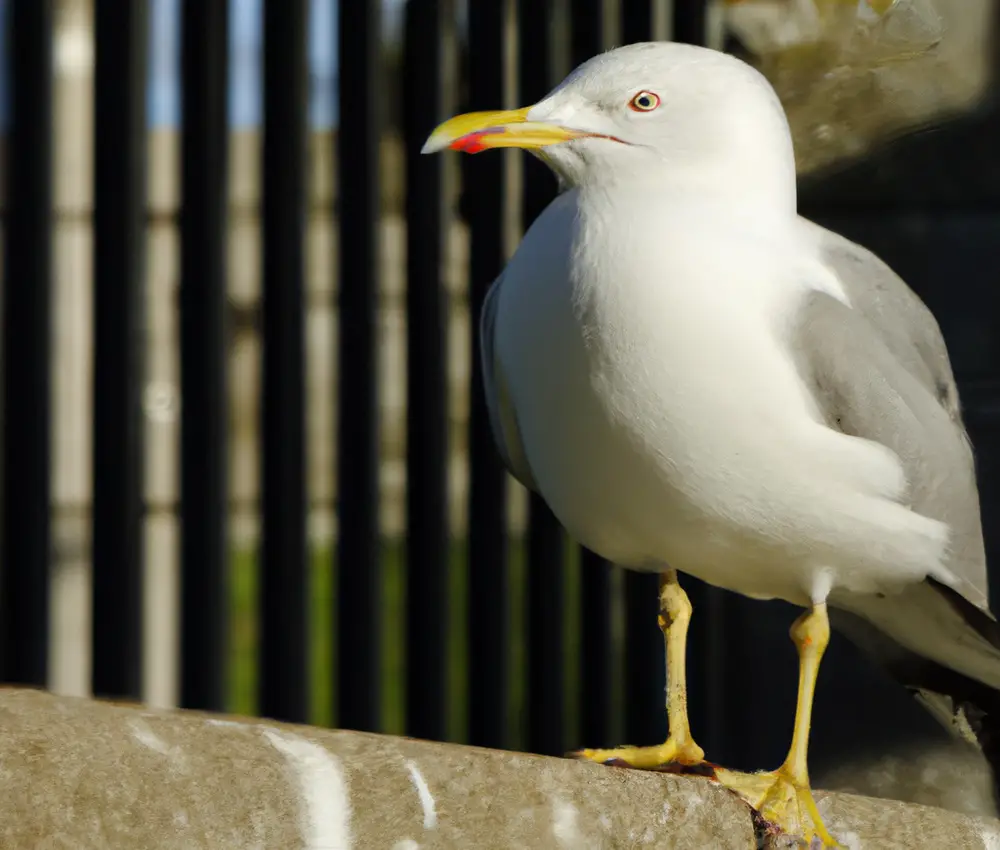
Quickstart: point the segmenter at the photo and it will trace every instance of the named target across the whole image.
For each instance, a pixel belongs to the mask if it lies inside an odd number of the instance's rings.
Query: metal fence
[[[310,687],[329,687],[338,726],[382,729],[385,616],[404,619],[405,732],[445,740],[459,710],[468,743],[557,753],[576,746],[653,742],[663,736],[663,650],[656,629],[656,577],[620,573],[589,552],[577,553],[543,503],[532,498],[525,541],[512,539],[507,518],[509,483],[492,443],[477,374],[470,390],[467,539],[455,542],[449,530],[446,233],[457,211],[469,229],[470,306],[475,315],[516,234],[553,196],[555,184],[541,165],[504,154],[462,159],[459,188],[453,158],[418,156],[432,126],[457,110],[536,100],[574,65],[611,45],[656,37],[704,43],[707,2],[639,0],[469,0],[461,17],[453,0],[407,1],[401,65],[402,137],[405,151],[407,417],[405,603],[387,615],[384,604],[385,546],[379,525],[378,342],[381,97],[385,89],[380,0],[341,0],[339,5],[338,288],[337,487],[335,676],[311,681],[305,438],[304,249],[306,219],[307,0],[264,0],[262,187],[262,381],[258,711],[291,722],[308,719]],[[145,65],[148,33],[147,0],[95,0],[92,597],[93,693],[114,698],[141,697],[142,593],[144,303],[146,194]],[[227,513],[227,0],[183,0],[180,319],[181,409],[180,705],[224,710],[229,615]],[[10,0],[7,20],[11,118],[7,135],[3,282],[3,530],[0,572],[0,680],[45,686],[49,679],[51,511],[52,42],[54,0]],[[988,105],[975,115],[900,143],[848,172],[804,186],[804,211],[881,252],[933,306],[950,341],[980,465],[989,553],[1000,561],[1000,209],[1000,116]],[[714,758],[755,767],[779,758],[790,722],[795,682],[786,606],[748,602],[692,582],[691,700],[698,738]],[[898,693],[839,641],[824,671],[823,691],[838,694],[839,715],[817,713],[819,759],[926,729]],[[865,713],[874,706],[893,719],[879,727]],[[467,612],[464,625],[451,626],[456,604]],[[454,643],[464,646],[456,683]]]

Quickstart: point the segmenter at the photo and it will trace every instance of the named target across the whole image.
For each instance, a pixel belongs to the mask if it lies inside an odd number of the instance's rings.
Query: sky
[[[230,0],[230,122],[233,127],[242,128],[258,126],[261,120],[261,22],[262,0]],[[180,31],[179,10],[181,0],[150,0],[149,82],[147,108],[149,125],[156,127],[177,126],[181,114],[181,95],[179,83]],[[317,129],[329,128],[337,122],[337,49],[338,27],[337,0],[309,0],[308,58],[310,73],[310,123]],[[0,122],[7,124],[7,53],[5,40],[0,42]],[[384,27],[387,32],[397,32],[404,0],[382,0],[385,5]],[[8,0],[0,0],[0,31],[6,33]]]

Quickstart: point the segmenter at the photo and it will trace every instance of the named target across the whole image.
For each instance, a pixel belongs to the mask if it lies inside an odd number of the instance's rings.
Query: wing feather
[[[919,513],[948,523],[952,532],[950,568],[960,583],[962,595],[982,610],[987,608],[987,574],[973,452],[961,416],[959,397],[943,336],[931,311],[895,272],[872,252],[812,223],[825,264],[837,275],[851,303],[850,309],[829,296],[812,296],[802,315],[803,351],[812,352],[809,366],[829,420],[842,431],[882,443],[900,456],[910,487],[910,506]]]
[[[843,610],[833,612],[835,624],[878,659],[899,680],[917,691],[938,717],[965,727],[964,714],[970,704],[992,711],[1000,681],[1000,633],[988,606],[986,565],[973,453],[961,419],[957,390],[943,339],[931,312],[894,272],[873,254],[832,233],[816,228],[825,260],[841,281],[851,306],[821,291],[809,294],[801,308],[792,342],[804,376],[828,425],[849,435],[878,442],[892,450],[901,461],[908,482],[907,503],[913,511],[949,524],[951,532],[947,569],[953,578],[948,587],[930,578],[890,599],[846,595],[830,601]]]
[[[538,492],[526,457],[515,412],[510,399],[507,383],[495,349],[495,331],[500,295],[504,277],[503,272],[490,287],[484,300],[480,318],[481,364],[485,397],[493,437],[506,468],[523,486]]]

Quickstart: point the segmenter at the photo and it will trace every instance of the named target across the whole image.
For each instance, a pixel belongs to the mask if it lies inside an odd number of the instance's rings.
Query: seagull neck
[[[581,187],[584,194],[596,193],[611,196],[628,197],[654,195],[668,202],[675,198],[679,202],[721,207],[730,212],[773,218],[796,217],[797,209],[795,174],[776,174],[772,171],[732,169],[729,173],[701,168],[672,169],[655,176],[645,174],[633,179],[621,177],[597,186]]]
[[[615,168],[591,169],[590,179],[578,183],[581,189],[614,194],[654,193],[665,198],[673,196],[687,200],[695,199],[764,214],[795,216],[797,212],[796,178],[794,156],[791,150],[770,150],[748,139],[742,146],[728,145],[724,151],[710,151],[676,147],[669,155],[641,161],[641,167],[622,167],[623,163],[617,163]]]

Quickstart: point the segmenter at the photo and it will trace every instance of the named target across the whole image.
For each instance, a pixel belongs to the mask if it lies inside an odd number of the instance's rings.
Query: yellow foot
[[[831,835],[824,824],[808,784],[796,782],[787,769],[781,768],[775,771],[750,774],[716,768],[715,775],[716,780],[735,793],[756,810],[768,830],[802,838],[805,847],[838,848],[842,847]]]
[[[578,758],[604,764],[620,764],[639,769],[653,770],[671,765],[693,766],[701,764],[704,760],[704,752],[691,738],[678,742],[669,738],[662,744],[657,746],[637,747],[621,747],[613,749],[585,749],[572,754]]]

